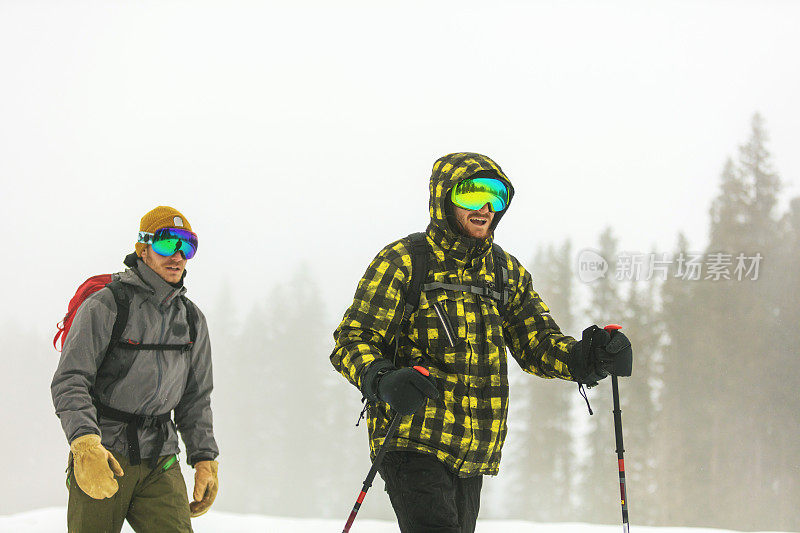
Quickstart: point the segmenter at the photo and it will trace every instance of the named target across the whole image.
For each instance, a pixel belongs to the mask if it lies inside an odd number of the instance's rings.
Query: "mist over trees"
[[[300,266],[292,278],[276,285],[265,300],[247,312],[239,332],[231,325],[230,334],[215,346],[216,388],[214,410],[226,478],[230,479],[225,496],[226,508],[237,511],[282,516],[340,516],[351,506],[369,465],[366,434],[353,428],[360,410],[360,394],[334,371],[327,356],[330,352],[332,325],[328,324],[320,292],[308,268]],[[223,292],[218,318],[224,322],[233,312]]]
[[[667,255],[657,250],[638,258],[618,249],[617,240],[609,228],[599,234],[597,252],[610,263],[608,274],[584,287],[586,305],[561,295],[573,293],[574,274],[562,280],[551,274],[560,270],[574,273],[571,257],[554,255],[552,245],[541,247],[533,263],[534,286],[547,302],[553,302],[553,313],[565,332],[576,335],[588,324],[622,323],[634,346],[634,374],[621,382],[629,505],[632,522],[648,525],[701,526],[751,530],[800,530],[800,360],[797,355],[800,340],[800,274],[800,198],[791,199],[787,212],[778,212],[781,181],[772,165],[763,118],[755,114],[748,139],[722,168],[719,193],[710,206],[709,242],[705,250],[692,250],[683,235],[678,235],[676,249]],[[605,397],[611,394],[604,382],[593,392],[594,413],[583,432],[584,453],[553,455],[580,432],[551,422],[565,419],[563,396],[552,392],[546,401],[558,414],[543,420],[529,399],[549,393],[547,385],[527,379],[516,384],[527,403],[512,413],[522,417],[525,449],[518,451],[519,442],[511,444],[504,466],[515,470],[516,493],[532,495],[526,508],[514,516],[546,521],[565,520],[611,523],[620,521],[613,423]]]
[[[674,250],[647,253],[638,274],[626,267],[630,258],[609,228],[598,235],[597,250],[610,264],[605,277],[582,284],[575,274],[575,250],[572,242],[543,243],[527,265],[538,290],[564,332],[576,336],[589,324],[621,323],[634,346],[633,377],[620,379],[630,515],[633,524],[800,531],[800,360],[797,354],[800,343],[800,197],[781,212],[781,179],[772,164],[764,120],[755,114],[749,135],[736,156],[722,163],[719,192],[709,209],[709,244],[699,251],[678,234]],[[215,390],[212,403],[221,453],[219,510],[289,516],[346,517],[369,467],[366,426],[354,427],[360,408],[360,394],[332,369],[328,357],[332,344],[331,304],[322,301],[313,271],[325,265],[299,266],[291,279],[279,280],[255,307],[241,310],[224,287],[214,305],[206,309],[214,352]],[[620,516],[610,385],[606,380],[589,393],[595,414],[589,417],[573,383],[512,374],[510,420],[514,433],[505,445],[500,482],[486,488],[482,516],[549,521],[619,522]],[[30,354],[3,364],[27,365],[29,379],[5,384],[4,398],[31,398],[25,406],[7,411],[10,424],[40,438],[19,438],[5,448],[15,459],[6,465],[7,478],[21,480],[2,489],[0,513],[66,503],[63,476],[67,448],[49,403],[49,380],[57,362],[44,337],[5,323],[2,329],[8,354]],[[378,478],[360,515],[391,519],[389,508],[372,505],[384,487]],[[668,265],[661,275],[644,276],[654,259]],[[343,311],[349,302],[333,302],[333,308]],[[27,475],[47,468],[44,478]]]
[[[793,221],[799,200],[792,200],[788,214],[776,213],[780,183],[766,146],[767,136],[761,116],[754,115],[749,140],[740,147],[738,160],[727,161],[722,172],[720,192],[711,207],[710,241],[705,255],[729,266],[729,273],[706,272],[701,281],[665,283],[662,290],[664,309],[662,319],[666,336],[659,428],[655,436],[664,449],[659,492],[663,500],[658,520],[681,524],[758,529],[800,529],[798,480],[800,452],[798,429],[800,366],[797,356],[798,335],[798,228]],[[687,256],[685,240],[678,244]],[[762,256],[757,274],[754,268]]]
[[[512,429],[521,428],[506,439],[503,459],[514,463],[506,472],[508,497],[504,498],[511,515],[528,520],[543,521],[572,520],[573,510],[570,505],[578,456],[574,448],[573,423],[570,411],[570,399],[577,391],[560,380],[543,380],[514,371],[515,362],[509,362],[511,394],[509,423]],[[540,293],[554,316],[559,317],[559,324],[565,333],[573,331],[573,292],[572,251],[570,243],[566,242],[559,247],[552,245],[540,247],[530,265],[534,278],[534,285],[546,287],[547,293]],[[501,470],[508,466],[501,462]],[[537,386],[529,386],[533,380]]]

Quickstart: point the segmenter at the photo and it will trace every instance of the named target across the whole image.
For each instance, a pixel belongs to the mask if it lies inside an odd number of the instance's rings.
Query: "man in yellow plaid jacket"
[[[436,160],[430,180],[430,222],[425,233],[429,258],[417,309],[404,317],[412,272],[412,245],[407,237],[391,243],[379,252],[358,284],[354,300],[334,334],[333,366],[363,393],[367,401],[369,438],[373,460],[386,435],[393,410],[403,415],[397,434],[387,442],[388,452],[379,468],[402,532],[473,533],[478,515],[482,475],[497,475],[505,435],[508,406],[507,348],[524,371],[546,378],[557,378],[592,384],[614,371],[614,364],[631,365],[631,345],[620,331],[610,335],[594,327],[596,342],[581,342],[562,334],[544,302],[533,289],[530,273],[510,253],[493,253],[493,231],[509,206],[515,192],[507,176],[491,158],[475,153],[453,153]],[[430,377],[409,370],[416,365],[427,367]],[[496,268],[496,257],[506,264]],[[506,280],[496,280],[499,271]]]

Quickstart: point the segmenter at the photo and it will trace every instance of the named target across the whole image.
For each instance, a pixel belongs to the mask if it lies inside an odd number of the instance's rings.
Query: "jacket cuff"
[[[566,362],[572,380],[580,384],[583,384],[591,387],[604,377],[597,374],[590,364],[588,354],[584,353],[582,340],[573,345]]]
[[[382,358],[378,358],[367,367],[363,374],[361,381],[361,392],[367,400],[373,402],[380,401],[377,390],[378,378],[387,372],[396,368],[389,360]]]
[[[187,458],[187,463],[193,468],[198,462],[205,461],[211,461],[216,459],[216,455],[210,454],[200,454]]]
[[[94,428],[82,427],[75,431],[72,435],[67,438],[68,443],[72,443],[77,439],[84,436],[92,434],[102,436],[99,428]]]

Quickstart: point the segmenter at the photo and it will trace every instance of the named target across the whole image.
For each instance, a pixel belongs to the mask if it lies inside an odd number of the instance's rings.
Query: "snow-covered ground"
[[[346,516],[341,520],[278,518],[259,515],[246,515],[211,511],[207,514],[193,521],[193,528],[196,533],[249,533],[253,532],[300,533],[338,532],[342,530]],[[620,533],[621,525],[599,525],[572,523],[546,524],[517,521],[497,521],[487,520],[478,522],[477,533]],[[65,530],[66,511],[65,507],[54,507],[6,516],[0,516],[0,532],[17,533],[53,533]],[[351,529],[351,533],[398,533],[397,525],[389,522],[357,519]],[[695,528],[649,527],[633,526],[634,533],[725,533],[729,530]],[[133,533],[126,523],[122,531],[126,533]]]

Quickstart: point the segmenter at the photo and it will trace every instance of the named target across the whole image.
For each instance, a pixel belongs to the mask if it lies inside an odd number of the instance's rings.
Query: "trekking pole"
[[[356,516],[377,472],[379,466],[386,452],[388,441],[394,437],[401,419],[400,413],[396,413],[392,419],[383,442],[377,454],[370,470],[363,483],[362,489],[356,501],[342,532],[348,533]]]
[[[387,450],[388,443],[394,436],[399,426],[402,416],[398,411],[393,417],[388,428],[382,444],[364,481],[362,489],[356,501],[348,519],[345,525],[342,533],[348,533],[354,521],[367,492],[371,486],[380,465]],[[413,368],[425,376],[429,376],[429,371],[425,368],[418,365]]]
[[[621,503],[623,526],[623,533],[629,533],[628,509],[627,505],[625,472],[624,463],[624,449],[623,440],[621,411],[619,397],[618,381],[616,373],[611,375],[612,380],[613,410],[615,428],[616,446],[616,451],[618,459],[619,476]],[[621,326],[614,324],[608,325],[603,328],[609,332],[621,329]]]

